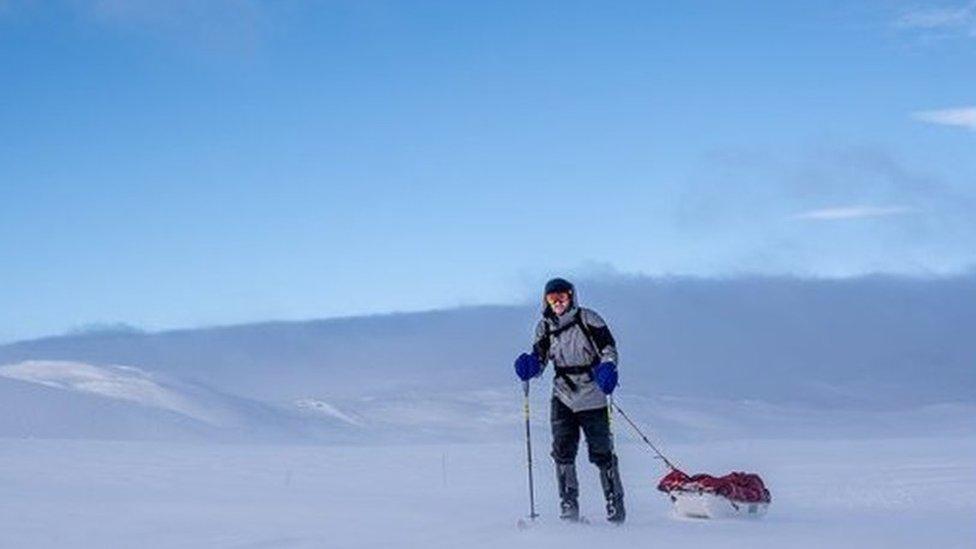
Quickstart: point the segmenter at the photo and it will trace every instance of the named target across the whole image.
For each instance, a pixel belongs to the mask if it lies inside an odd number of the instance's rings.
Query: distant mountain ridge
[[[750,278],[723,280],[638,278],[580,284],[582,302],[600,311],[609,321],[620,345],[622,383],[660,393],[754,398],[849,397],[856,399],[859,390],[896,399],[938,402],[974,398],[976,346],[976,276],[927,280],[890,277],[869,277],[845,280],[808,280],[785,278]],[[0,364],[36,359],[122,364],[168,373],[247,396],[288,399],[299,389],[325,390],[340,395],[436,385],[444,389],[495,386],[510,381],[512,357],[529,347],[538,312],[536,306],[488,306],[328,320],[276,322],[153,333],[101,333],[60,336],[0,346]]]
[[[625,278],[578,283],[582,304],[599,310],[613,328],[621,354],[621,392],[645,398],[713,399],[767,402],[776,405],[892,410],[949,403],[976,404],[976,275],[936,279],[870,277],[842,280],[809,280],[789,278],[742,278],[725,280]],[[342,319],[265,323],[155,333],[109,332],[74,334],[0,346],[0,366],[32,361],[70,361],[94,365],[120,365],[285,412],[309,415],[353,429],[384,421],[381,409],[420,429],[425,417],[436,423],[438,413],[483,414],[484,426],[508,420],[513,357],[529,348],[540,305],[487,306]]]

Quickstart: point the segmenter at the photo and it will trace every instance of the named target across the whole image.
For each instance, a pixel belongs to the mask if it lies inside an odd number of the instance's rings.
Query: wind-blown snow
[[[582,303],[598,310],[609,322],[619,345],[621,383],[631,391],[648,396],[667,395],[804,404],[828,408],[894,408],[955,402],[976,403],[975,339],[970,336],[976,321],[976,274],[942,279],[912,279],[880,276],[846,280],[815,280],[751,277],[730,280],[630,278],[579,285]],[[346,410],[347,402],[365,395],[393,396],[406,392],[499,390],[512,380],[512,359],[530,345],[538,310],[535,304],[521,307],[476,307],[434,312],[300,322],[282,322],[156,333],[81,334],[0,346],[0,365],[32,360],[53,359],[99,364],[123,364],[227,394],[292,408],[296,399],[314,398]]]
[[[0,366],[0,378],[45,389],[26,393],[24,388],[0,383],[0,401],[17,402],[19,407],[0,417],[0,436],[58,436],[85,437],[100,432],[99,438],[145,438],[142,433],[153,433],[152,439],[165,438],[165,434],[185,431],[186,425],[173,425],[173,414],[212,428],[190,437],[202,440],[217,435],[223,440],[253,441],[271,438],[296,442],[429,442],[459,441],[478,442],[504,440],[522,419],[520,388],[513,382],[498,387],[469,390],[412,390],[373,394],[367,385],[360,396],[330,399],[304,397],[281,406],[223,394],[212,389],[175,380],[134,367],[63,361],[29,361]],[[882,437],[932,434],[976,434],[976,423],[966,420],[976,416],[976,404],[951,403],[886,410],[842,410],[756,401],[646,395],[623,386],[617,393],[617,403],[639,422],[667,440],[683,441],[753,437],[801,436],[823,438],[862,436]],[[548,379],[534,380],[530,398],[537,428],[545,430],[550,390]],[[131,417],[131,428],[96,429],[98,425],[115,423],[120,414]],[[139,409],[99,406],[98,401],[127,403]],[[86,419],[76,435],[70,433],[80,414]],[[88,398],[87,402],[68,399],[68,395]],[[59,404],[55,392],[65,394]],[[150,410],[170,413],[152,415]]]
[[[605,524],[596,469],[580,458],[581,510],[594,521],[590,527],[556,523],[556,490],[544,432],[538,433],[535,470],[537,503],[541,517],[538,527],[522,533],[515,528],[516,519],[528,513],[524,445],[519,442],[516,424],[511,441],[500,444],[361,446],[231,446],[46,440],[0,440],[0,546],[31,547],[341,548],[345,549],[407,547],[431,549],[475,548],[590,549],[594,547],[837,548],[967,548],[976,546],[976,437],[870,440],[749,440],[672,446],[672,456],[692,472],[722,473],[743,469],[761,472],[772,492],[773,503],[763,520],[711,521],[673,518],[667,498],[653,488],[663,471],[640,444],[624,444],[620,447],[622,475],[627,493],[628,522],[620,528]]]

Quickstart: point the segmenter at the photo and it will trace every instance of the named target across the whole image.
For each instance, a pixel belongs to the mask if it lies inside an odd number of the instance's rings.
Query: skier
[[[617,353],[613,336],[603,319],[595,311],[578,306],[574,285],[563,278],[554,278],[545,285],[542,319],[537,323],[532,353],[522,353],[515,362],[515,369],[519,378],[525,381],[541,375],[550,359],[555,367],[550,418],[553,438],[552,457],[555,462],[560,502],[560,519],[579,522],[578,485],[575,463],[581,428],[586,437],[589,461],[597,466],[606,501],[607,520],[619,524],[625,520],[624,495],[611,434],[607,395],[611,394],[617,385]]]

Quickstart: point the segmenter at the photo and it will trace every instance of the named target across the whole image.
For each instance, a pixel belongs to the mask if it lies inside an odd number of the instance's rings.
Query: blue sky
[[[976,3],[823,2],[621,3],[313,2],[86,0],[0,2],[0,342],[61,332],[93,324],[122,322],[153,329],[283,318],[308,318],[523,300],[551,273],[723,276],[760,273],[835,277],[881,272],[927,276],[971,272],[976,260]]]

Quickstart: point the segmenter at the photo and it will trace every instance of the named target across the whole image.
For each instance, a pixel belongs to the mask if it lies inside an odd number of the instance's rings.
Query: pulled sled
[[[677,515],[694,518],[755,518],[765,515],[771,500],[771,495],[759,475],[741,472],[735,472],[720,477],[704,474],[690,476],[677,469],[673,469],[658,482],[657,488],[669,496]]]

